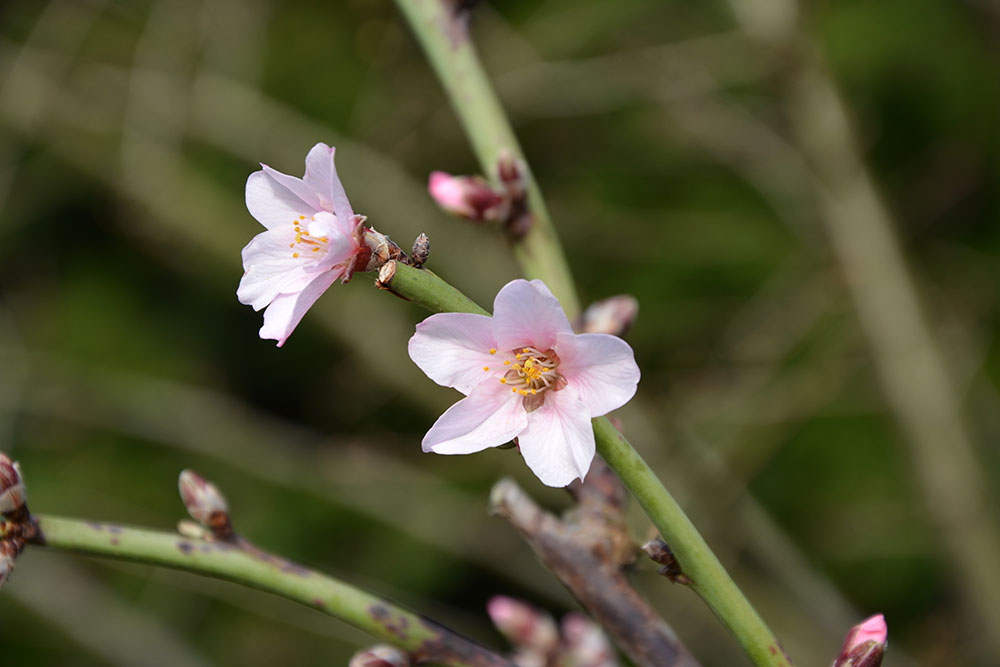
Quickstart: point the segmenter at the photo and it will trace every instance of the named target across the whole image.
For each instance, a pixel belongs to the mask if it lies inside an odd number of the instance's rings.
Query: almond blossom
[[[516,437],[520,451],[530,469],[547,486],[562,487],[587,474],[596,449],[591,420],[625,404],[635,392],[640,375],[631,347],[619,338],[605,334],[575,334],[561,306],[542,281],[514,280],[503,287],[495,298],[493,316],[458,313],[435,314],[419,324],[409,343],[410,358],[436,383],[454,388],[466,395],[439,418],[422,440],[423,450],[443,454],[468,454],[504,444]]]
[[[262,164],[263,169],[250,175],[246,185],[246,205],[252,216],[265,227],[242,251],[244,273],[237,291],[238,300],[258,311],[266,307],[263,325],[258,335],[264,339],[275,339],[281,347],[307,311],[336,279],[346,282],[350,279],[357,257],[362,251],[362,216],[355,216],[335,169],[333,148],[319,142],[307,153],[305,174],[301,179],[282,173]]]

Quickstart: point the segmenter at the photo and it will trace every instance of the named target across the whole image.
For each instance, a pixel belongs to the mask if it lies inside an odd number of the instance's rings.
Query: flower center
[[[566,386],[566,379],[557,372],[560,360],[555,351],[551,349],[541,351],[531,346],[510,350],[509,357],[502,362],[506,372],[499,378],[499,382],[510,387],[512,392],[524,397],[525,407],[529,412],[541,406],[544,401],[544,393],[549,390],[558,391]],[[496,354],[496,349],[490,349],[490,354]],[[490,371],[490,367],[486,366],[483,371]]]
[[[316,215],[307,220],[305,216],[300,215],[293,221],[295,235],[288,248],[293,249],[292,258],[318,258],[324,256],[327,252],[329,239],[328,234],[329,222],[323,219],[317,220]],[[323,213],[317,215],[323,217]]]

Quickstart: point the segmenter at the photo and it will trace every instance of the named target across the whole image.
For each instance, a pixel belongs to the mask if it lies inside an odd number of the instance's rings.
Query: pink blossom
[[[834,667],[877,667],[881,664],[887,641],[887,625],[882,613],[870,617],[850,630],[846,637],[839,656],[834,662]]]
[[[303,179],[284,174],[262,164],[263,169],[250,175],[246,187],[246,205],[252,216],[265,227],[242,251],[244,272],[237,293],[240,302],[251,306],[258,311],[266,307],[260,338],[277,340],[281,347],[307,311],[325,290],[338,278],[345,282],[350,279],[355,258],[361,247],[361,217],[354,214],[337,174],[334,163],[334,148],[318,142],[309,152],[305,161],[306,167]]]
[[[466,176],[455,176],[439,171],[431,172],[428,183],[428,191],[437,204],[446,211],[454,215],[475,221],[494,221],[502,219],[507,213],[510,205],[507,197],[497,192],[483,178]]]
[[[436,383],[454,388],[466,395],[439,418],[422,440],[423,450],[443,454],[468,454],[504,444],[517,436],[520,451],[530,469],[546,485],[560,487],[586,475],[596,450],[591,420],[625,404],[634,395],[640,374],[630,347],[622,339],[604,334],[575,334],[558,301],[541,281],[514,280],[502,288],[495,299],[493,316],[456,313],[434,314],[418,325],[409,343],[410,358]]]

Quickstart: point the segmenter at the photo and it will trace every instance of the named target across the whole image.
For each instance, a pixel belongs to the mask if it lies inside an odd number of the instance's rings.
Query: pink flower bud
[[[479,177],[453,176],[441,171],[435,171],[429,176],[428,190],[433,199],[445,210],[455,215],[474,221],[495,221],[502,220],[509,210],[509,202],[505,196],[496,192],[485,180]]]
[[[832,667],[877,667],[881,665],[887,641],[887,625],[883,615],[877,614],[851,629],[845,638],[844,644],[838,657]]]
[[[26,490],[18,466],[6,454],[0,453],[0,514],[7,516],[16,515],[24,509],[26,502]]]
[[[221,523],[223,517],[228,525],[228,509],[227,502],[215,485],[209,482],[191,470],[183,470],[179,477],[178,486],[179,492],[186,508],[191,517],[204,526],[214,528]]]
[[[582,614],[570,612],[562,619],[562,631],[566,644],[570,664],[580,667],[617,667],[614,650],[602,629],[598,625]]]
[[[348,667],[409,667],[410,663],[409,659],[406,653],[394,647],[387,645],[378,645],[359,651],[350,659]]]
[[[631,326],[637,317],[639,306],[638,301],[630,295],[617,295],[593,303],[582,313],[580,333],[603,333],[618,336],[622,336]]]
[[[522,602],[503,596],[495,596],[488,602],[487,609],[494,624],[501,633],[517,648],[528,648],[538,652],[546,653],[558,644],[558,632],[554,621],[547,615]]]

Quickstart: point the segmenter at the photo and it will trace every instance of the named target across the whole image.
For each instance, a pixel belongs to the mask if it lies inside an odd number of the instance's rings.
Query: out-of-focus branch
[[[489,176],[494,175],[498,159],[503,151],[510,151],[517,159],[524,160],[524,154],[479,59],[468,33],[467,16],[460,3],[452,0],[397,0],[397,4],[420,42],[447,93],[473,147],[484,173]],[[527,277],[543,279],[559,299],[570,318],[575,317],[580,310],[572,277],[557,234],[544,203],[539,187],[530,174],[525,174],[528,193],[528,208],[534,219],[533,225],[514,241],[514,250]]]
[[[635,553],[624,524],[625,491],[618,480],[602,460],[596,459],[585,484],[576,488],[580,503],[564,520],[544,511],[512,480],[504,479],[495,485],[491,494],[491,511],[507,519],[525,538],[537,555],[613,638],[634,663],[643,667],[672,666],[692,667],[698,664],[669,627],[634,589],[622,571],[622,567]]]
[[[952,564],[953,574],[969,607],[968,626],[982,625],[976,635],[989,645],[994,656],[1000,649],[1000,534],[977,456],[946,362],[936,342],[891,220],[861,157],[845,104],[814,45],[802,41],[796,30],[796,3],[786,2],[782,12],[762,11],[756,3],[732,3],[746,32],[790,55],[796,63],[789,71],[784,99],[796,142],[809,163],[827,234],[847,279],[846,283],[870,346],[874,362],[890,404],[906,436],[926,506]]]

